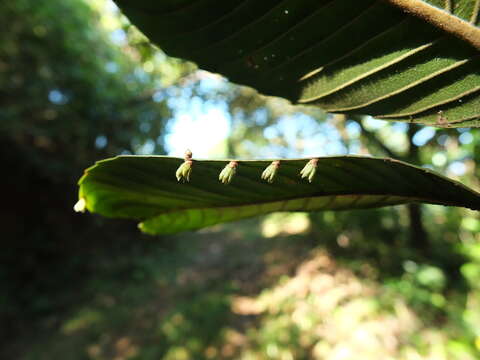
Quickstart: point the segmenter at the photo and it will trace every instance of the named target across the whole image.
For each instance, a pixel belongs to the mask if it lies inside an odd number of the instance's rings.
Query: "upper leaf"
[[[336,210],[385,206],[413,202],[422,202],[480,209],[480,194],[454,181],[447,179],[428,170],[394,160],[355,156],[332,157],[276,161],[221,161],[193,160],[189,174],[190,182],[178,183],[175,173],[184,160],[163,156],[120,156],[115,158],[101,161],[87,170],[80,180],[79,202],[76,206],[77,211],[89,210],[106,216],[130,218],[141,220],[140,229],[149,233],[172,233],[185,230],[193,230],[220,223],[280,211]],[[223,180],[228,176],[227,186],[218,181]]]
[[[153,41],[170,55],[195,61],[202,69],[220,73],[235,82],[251,86],[265,94],[285,97],[294,102],[317,105],[330,112],[367,114],[380,118],[426,124],[442,127],[480,126],[480,51],[475,45],[479,32],[479,0],[429,0],[430,4],[440,7],[447,18],[435,23],[422,7],[402,10],[389,3],[426,4],[418,0],[403,1],[399,0],[231,0],[225,1],[195,0],[116,0],[126,15]]]

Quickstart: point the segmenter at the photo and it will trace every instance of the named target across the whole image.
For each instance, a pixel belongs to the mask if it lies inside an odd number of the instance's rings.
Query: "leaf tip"
[[[192,167],[193,163],[192,156],[193,155],[191,150],[187,149],[185,152],[184,163],[181,164],[177,170],[175,176],[176,174],[177,181],[182,182],[189,182],[190,180],[190,176],[192,171]]]
[[[81,197],[74,206],[73,208],[75,212],[79,212],[84,213],[86,209],[86,202],[85,198]]]

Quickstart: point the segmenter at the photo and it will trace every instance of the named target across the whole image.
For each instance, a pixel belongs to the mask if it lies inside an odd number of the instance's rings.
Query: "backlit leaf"
[[[265,94],[284,97],[296,103],[317,105],[330,112],[366,114],[385,119],[433,125],[441,127],[480,126],[480,21],[478,0],[381,1],[367,0],[233,0],[224,1],[204,0],[143,0],[139,1],[115,0],[123,11],[148,37],[169,55],[194,61],[200,68],[222,74],[234,82],[251,86]],[[435,12],[448,18],[435,23],[423,20],[433,18],[415,4],[435,6],[443,10]],[[414,9],[399,8],[390,3],[405,3]]]
[[[263,172],[275,159],[266,160],[238,161],[235,174],[229,184],[222,184],[218,178],[220,172],[229,164],[229,160],[193,160],[190,182],[178,183],[175,173],[185,159],[162,156],[120,156],[115,158],[100,161],[87,170],[79,182],[80,188],[79,195],[84,209],[110,217],[131,218],[141,221],[140,228],[147,233],[164,234],[199,229],[216,224],[279,211],[303,211],[336,210],[377,207],[416,202],[457,206],[480,210],[480,194],[454,181],[443,177],[427,169],[416,167],[396,160],[355,156],[327,157],[317,159],[315,173],[311,180],[301,178],[300,172],[311,159],[282,160],[275,172],[275,179],[271,184],[261,178]]]

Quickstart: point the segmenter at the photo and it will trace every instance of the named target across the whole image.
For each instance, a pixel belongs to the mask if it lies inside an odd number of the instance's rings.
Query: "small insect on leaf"
[[[184,163],[182,163],[179,167],[176,172],[176,177],[179,182],[189,182],[190,180],[190,174],[191,176],[193,162],[192,157],[192,153],[190,150],[186,150],[185,154]]]
[[[219,180],[224,184],[229,184],[231,181],[236,172],[236,169],[238,165],[238,161],[230,161],[230,163],[226,165],[224,169],[220,172],[219,176]]]
[[[317,166],[319,159],[315,158],[309,161],[301,171],[300,174],[302,179],[307,178],[310,183],[311,183],[316,173]]]
[[[273,161],[263,172],[261,176],[262,179],[268,181],[266,182],[272,183],[276,175],[278,169],[280,165],[280,161],[276,160],[277,161]]]
[[[186,161],[180,165],[176,172],[176,177],[179,182],[189,182],[190,180],[190,175],[192,171],[192,167],[193,161],[191,160],[187,160],[189,161]]]

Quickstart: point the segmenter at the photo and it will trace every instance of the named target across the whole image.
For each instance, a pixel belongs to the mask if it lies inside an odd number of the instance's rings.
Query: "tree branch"
[[[439,28],[447,33],[455,36],[467,42],[480,51],[480,28],[456,16],[450,14],[421,0],[383,0],[401,9],[405,12],[422,19]]]

